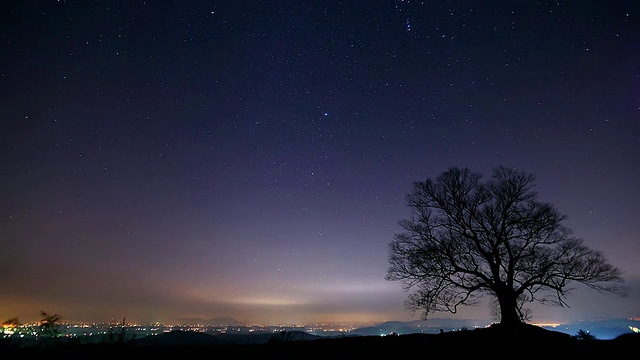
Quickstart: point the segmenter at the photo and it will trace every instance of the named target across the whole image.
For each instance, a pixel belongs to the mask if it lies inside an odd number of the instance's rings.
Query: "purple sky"
[[[541,200],[553,203],[568,218],[565,224],[622,270],[632,293],[626,298],[579,290],[567,299],[571,308],[533,307],[534,321],[560,321],[583,318],[640,316],[640,6],[637,1],[511,2],[443,1],[434,3],[415,1],[4,1],[0,18],[0,109],[2,114],[0,204],[0,319],[37,320],[42,309],[72,320],[172,321],[181,318],[230,316],[245,322],[381,321],[419,319],[402,307],[406,296],[400,284],[386,281],[387,245],[400,230],[397,221],[410,216],[404,200],[413,182],[436,176],[453,165],[488,174],[496,164],[534,173]],[[456,318],[490,319],[489,306],[464,309]]]

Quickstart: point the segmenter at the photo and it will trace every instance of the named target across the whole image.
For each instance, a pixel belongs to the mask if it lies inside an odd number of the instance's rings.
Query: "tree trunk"
[[[517,296],[509,289],[503,289],[497,296],[500,308],[501,319],[500,324],[506,326],[517,326],[523,323],[518,313],[517,306]]]

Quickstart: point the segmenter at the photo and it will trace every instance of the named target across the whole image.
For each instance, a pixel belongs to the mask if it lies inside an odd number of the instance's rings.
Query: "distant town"
[[[122,341],[128,341],[175,332],[202,333],[222,337],[252,335],[256,338],[266,339],[283,334],[306,334],[325,337],[358,336],[367,336],[376,335],[383,336],[416,333],[437,333],[447,331],[461,331],[490,326],[481,322],[470,320],[438,319],[426,321],[411,321],[407,322],[393,321],[378,323],[346,323],[342,324],[330,323],[295,325],[250,325],[240,324],[230,317],[227,322],[193,319],[179,324],[157,323],[139,324],[126,322],[126,318],[119,322],[99,323],[69,322],[61,321],[55,325],[55,335],[65,341],[78,341],[84,343],[98,343]],[[545,328],[574,335],[581,330],[592,334],[599,339],[611,339],[626,332],[639,332],[640,318],[628,318],[624,319],[598,320],[581,321],[569,324],[534,324]],[[35,344],[43,335],[41,322],[23,324],[7,323],[2,324],[2,337],[13,339],[25,344]]]
[[[173,331],[180,331],[199,332],[213,334],[245,334],[268,333],[279,333],[283,331],[300,331],[323,336],[330,336],[351,333],[355,330],[364,326],[364,324],[322,324],[300,325],[250,325],[228,324],[221,323],[217,324],[203,323],[188,323],[174,324],[155,322],[145,324],[109,322],[105,323],[67,322],[61,320],[58,331],[66,337],[76,337],[101,338],[115,333],[124,331],[130,337],[138,338],[157,335]],[[10,336],[27,337],[31,336],[38,337],[40,326],[40,322],[13,325],[9,324],[3,325],[3,335]]]

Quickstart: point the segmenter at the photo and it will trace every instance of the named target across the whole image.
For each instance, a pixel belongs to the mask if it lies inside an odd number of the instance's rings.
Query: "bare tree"
[[[122,321],[122,322],[117,325],[112,324],[109,326],[109,330],[105,333],[103,342],[110,344],[125,344],[127,336],[127,331],[126,316]],[[131,341],[135,340],[135,333],[130,338]]]
[[[60,320],[62,319],[60,315],[56,314],[50,314],[44,311],[41,311],[40,329],[39,330],[40,335],[43,345],[49,345],[47,339],[53,339],[54,343],[59,343],[59,338],[62,333],[61,328]]]
[[[603,254],[588,248],[581,239],[573,237],[571,231],[561,224],[565,217],[549,203],[538,202],[533,175],[504,167],[496,167],[488,181],[483,182],[481,174],[453,167],[436,178],[414,183],[413,190],[407,197],[407,205],[412,208],[412,218],[398,222],[403,229],[389,245],[389,267],[385,279],[392,281],[400,281],[409,294],[405,305],[409,310],[422,311],[424,320],[429,313],[444,311],[456,313],[459,306],[476,305],[480,297],[487,294],[498,301],[500,324],[515,325],[523,323],[530,315],[523,307],[524,302],[536,302],[558,306],[566,306],[566,297],[575,282],[599,291],[625,295],[628,289],[622,285],[621,271],[608,263]]]

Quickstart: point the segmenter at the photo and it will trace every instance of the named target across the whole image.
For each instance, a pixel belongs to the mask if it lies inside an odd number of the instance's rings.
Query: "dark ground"
[[[70,344],[48,348],[21,348],[5,344],[1,349],[2,358],[81,359],[176,359],[187,358],[214,359],[230,357],[244,359],[301,359],[305,358],[348,359],[410,359],[414,358],[429,359],[624,359],[634,358],[640,348],[640,334],[625,334],[613,340],[577,340],[566,334],[547,330],[530,325],[518,330],[507,331],[499,328],[470,330],[435,334],[417,334],[380,336],[366,336],[297,341],[274,341],[264,344],[242,345],[166,345],[143,346],[128,344],[92,344],[76,345]]]

